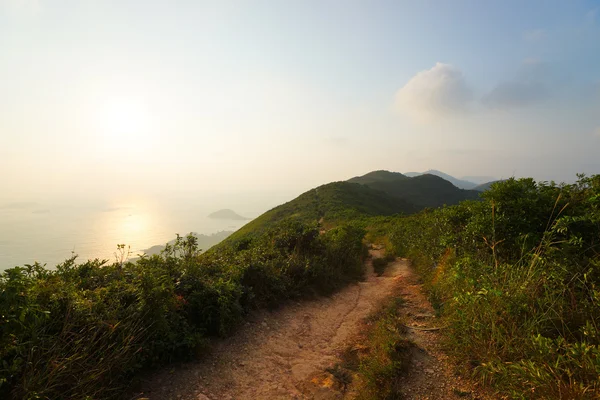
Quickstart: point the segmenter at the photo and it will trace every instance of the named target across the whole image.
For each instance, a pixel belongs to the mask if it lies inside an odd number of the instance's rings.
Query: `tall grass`
[[[448,348],[468,363],[477,378],[493,385],[503,393],[518,399],[583,399],[600,397],[600,335],[598,330],[600,316],[600,175],[589,178],[581,177],[577,184],[560,186],[524,180],[511,180],[493,186],[481,203],[467,203],[400,219],[389,238],[398,254],[411,257],[424,278],[431,300],[450,322],[448,333]]]

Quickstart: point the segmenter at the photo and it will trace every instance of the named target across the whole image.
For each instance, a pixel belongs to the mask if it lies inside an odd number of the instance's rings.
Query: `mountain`
[[[440,171],[436,170],[429,170],[421,173],[417,172],[408,172],[403,175],[410,177],[414,177],[427,174],[434,175],[444,179],[445,180],[450,182],[458,188],[463,189],[473,189],[478,184],[465,180],[458,179],[452,176]]]
[[[230,209],[222,209],[208,215],[209,218],[214,219],[238,220],[249,220],[249,218],[246,218],[238,214],[232,210]]]
[[[459,178],[459,179],[475,183],[479,185],[487,183],[494,181],[497,181],[497,178],[492,176],[463,176]]]
[[[418,210],[428,207],[439,207],[439,206],[456,204],[464,200],[474,200],[479,198],[479,193],[472,190],[464,190],[458,188],[450,182],[438,176],[431,174],[418,175],[413,177],[409,177],[405,174],[396,173],[385,171],[376,171],[363,176],[350,179],[349,182],[361,183],[373,189],[379,190],[414,205]]]
[[[317,222],[334,223],[340,220],[348,220],[353,217],[368,216],[384,216],[402,213],[407,214],[416,212],[419,208],[405,200],[358,183],[344,182],[334,182],[317,187],[302,194],[298,197],[267,212],[245,225],[228,238],[227,242],[234,241],[248,235],[258,235],[267,228],[280,221],[287,219],[295,219],[307,222]]]
[[[493,181],[487,182],[479,185],[474,188],[473,189],[473,190],[481,192],[483,192],[491,188],[491,185],[498,182],[502,182],[504,180],[495,180]]]
[[[383,182],[388,182],[406,179],[409,179],[409,177],[400,173],[383,170],[378,170],[366,174],[362,176],[352,178],[348,180],[348,182],[357,183],[363,184],[363,185],[372,183]]]
[[[269,211],[251,221],[234,233],[223,242],[223,246],[257,236],[279,222],[286,220],[295,220],[333,225],[340,221],[346,221],[365,216],[387,216],[397,214],[409,214],[417,212],[425,208],[456,204],[461,201],[479,199],[479,192],[459,189],[449,182],[437,176],[429,174],[417,176],[412,178],[400,173],[380,170],[342,182],[335,182],[323,185],[302,194],[296,198]]]

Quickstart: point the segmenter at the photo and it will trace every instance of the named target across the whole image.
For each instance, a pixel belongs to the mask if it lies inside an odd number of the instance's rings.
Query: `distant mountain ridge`
[[[472,189],[480,192],[483,192],[490,189],[491,187],[494,183],[502,182],[505,180],[495,180],[493,181],[487,182],[479,185]]]
[[[480,185],[494,181],[497,181],[497,178],[492,176],[463,176],[459,178],[459,179],[475,183],[475,184]]]
[[[404,173],[405,176],[410,177],[415,177],[427,174],[438,176],[450,182],[455,186],[461,189],[473,190],[481,192],[489,189],[492,183],[500,181],[493,177],[489,176],[466,176],[459,179],[438,170],[429,170],[424,172],[410,172]]]

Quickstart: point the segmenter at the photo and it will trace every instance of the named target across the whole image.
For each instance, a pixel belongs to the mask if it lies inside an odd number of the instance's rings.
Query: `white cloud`
[[[598,126],[593,133],[593,135],[599,138],[600,138],[600,126]]]
[[[546,37],[546,31],[542,29],[535,29],[524,32],[523,36],[524,40],[530,43],[536,43],[542,40]]]
[[[460,70],[448,64],[438,63],[432,68],[418,73],[413,77],[396,93],[394,105],[396,110],[406,112],[419,119],[428,119],[432,117],[445,116],[464,112],[472,98],[472,93]]]

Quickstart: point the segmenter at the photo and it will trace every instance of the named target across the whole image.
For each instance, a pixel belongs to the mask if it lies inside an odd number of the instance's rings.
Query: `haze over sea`
[[[207,235],[221,231],[234,231],[249,221],[223,220],[207,218],[208,214],[222,208],[231,208],[245,217],[252,218],[267,210],[266,202],[244,196],[234,196],[214,199],[182,198],[131,198],[126,200],[109,202],[87,200],[67,201],[50,200],[28,201],[0,201],[0,270],[37,261],[52,268],[75,253],[79,255],[79,261],[96,258],[114,260],[116,245],[121,243],[131,246],[131,257],[154,245],[163,244],[175,238],[177,232],[183,236],[191,231]]]

